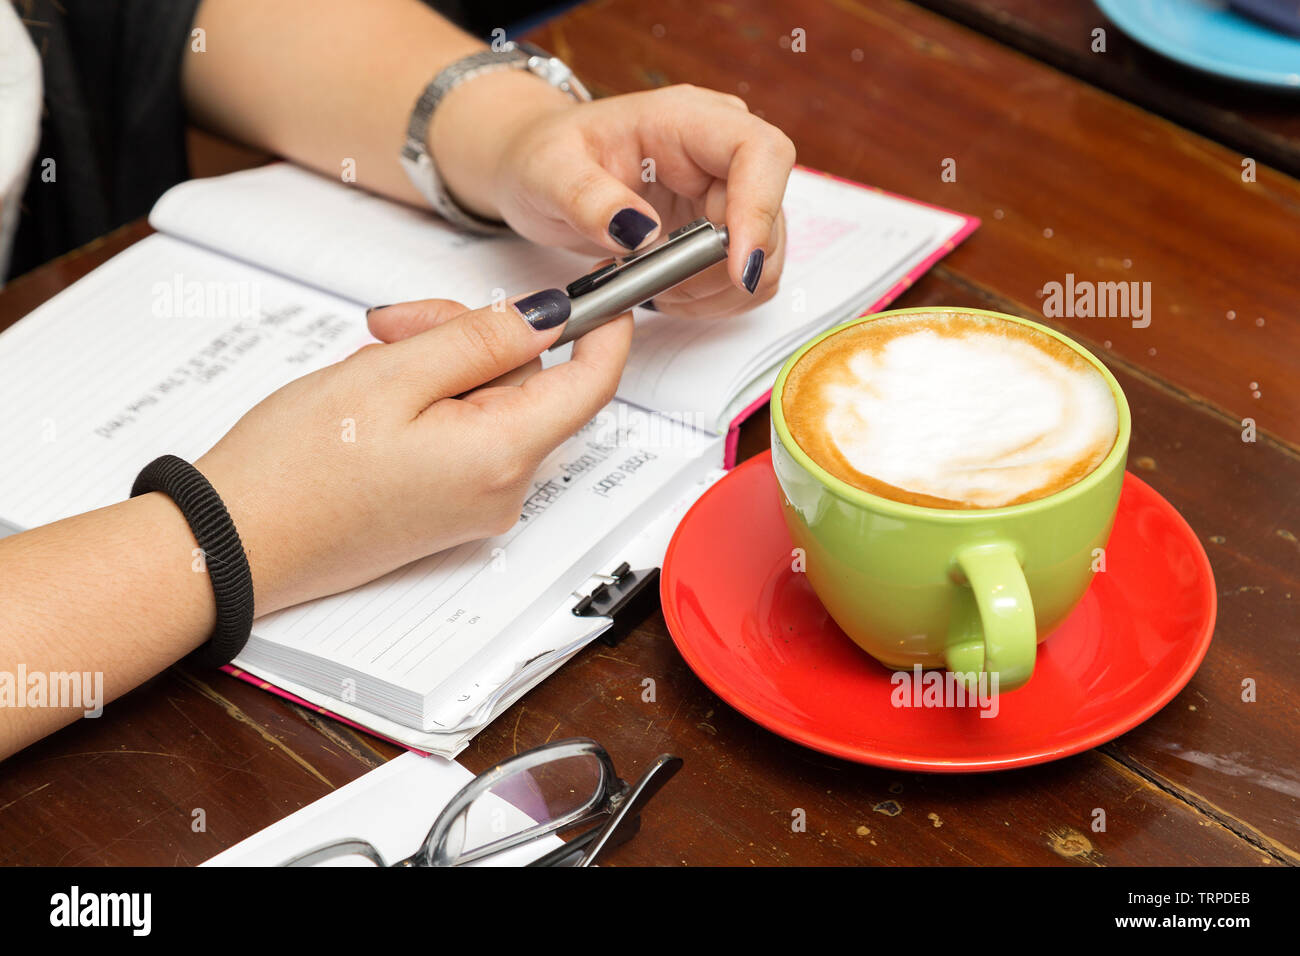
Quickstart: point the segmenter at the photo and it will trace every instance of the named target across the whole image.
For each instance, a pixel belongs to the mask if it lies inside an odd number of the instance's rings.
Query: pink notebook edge
[[[226,664],[219,669],[238,679],[311,711],[327,717],[367,734],[423,756],[430,756],[431,753],[385,735],[378,731],[335,713],[326,708],[308,701],[232,664]]]
[[[940,247],[904,275],[877,300],[859,311],[855,318],[881,311],[967,238],[982,224],[978,217],[842,177],[835,174],[798,165],[800,170],[851,186],[872,191],[902,201],[959,217],[963,222]],[[770,400],[771,392],[769,388],[736,416],[729,425],[724,446],[724,470],[730,470],[736,466],[740,426]]]
[[[858,188],[866,189],[907,202],[957,216],[963,220],[962,225],[933,253],[902,277],[877,300],[858,312],[857,317],[882,310],[977,229],[981,223],[981,219],[948,208],[908,197],[819,170],[798,166],[801,170]],[[423,756],[431,756],[429,752],[399,741],[302,698],[231,664],[226,664],[220,670],[238,679],[290,702],[367,734]],[[729,470],[736,465],[740,425],[769,401],[771,393],[770,388],[740,412],[729,425],[724,448],[724,469]]]

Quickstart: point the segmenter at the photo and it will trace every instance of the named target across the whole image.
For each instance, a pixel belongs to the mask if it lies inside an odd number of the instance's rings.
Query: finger
[[[656,309],[662,313],[677,318],[710,320],[727,318],[748,313],[772,299],[777,293],[780,284],[774,284],[765,288],[761,287],[753,294],[730,286],[724,291],[699,299],[692,299],[660,305],[656,299]]]
[[[773,298],[779,285],[786,256],[786,243],[784,221],[782,217],[777,224],[774,248],[766,260],[761,280],[753,293],[735,287],[724,269],[709,270],[656,297],[654,301],[655,308],[663,313],[679,317],[718,318],[747,311]]]
[[[592,159],[566,153],[559,157],[559,168],[548,163],[537,164],[537,179],[531,185],[532,202],[540,213],[567,223],[578,234],[601,247],[621,254],[648,244],[659,235],[659,219],[653,207],[635,192]]]
[[[462,313],[430,329],[384,347],[384,357],[396,394],[415,415],[440,399],[465,393],[534,360],[559,337],[570,310],[569,300],[561,289],[549,289],[502,303]]]
[[[453,300],[439,299],[428,299],[397,304],[372,307],[366,311],[367,324],[371,334],[381,341],[388,343],[399,341],[434,327],[468,310],[466,306]]]
[[[742,316],[773,299],[779,292],[779,282],[768,283],[766,278],[754,294],[728,286],[725,290],[703,298],[661,303],[655,299],[656,308],[659,312],[677,318],[711,320]]]
[[[657,168],[661,185],[679,192],[698,187],[699,169],[726,184],[726,223],[730,234],[729,273],[736,286],[750,291],[757,287],[771,244],[788,178],[795,160],[795,147],[779,129],[748,113],[735,109],[718,109],[715,95],[707,91],[683,92],[682,107],[662,122],[652,137],[666,146]]]
[[[726,291],[736,292],[725,261],[710,268],[655,298],[662,311],[664,302],[682,302],[704,298]],[[725,182],[721,180],[712,180],[703,192],[702,204],[699,200],[692,204],[695,210],[701,211],[711,222],[720,223],[725,222],[726,193]]]
[[[488,382],[475,391],[488,388],[507,387],[519,387],[529,378],[543,370],[541,359],[537,358]]]
[[[663,311],[668,311],[663,305],[668,302],[684,302],[706,298],[716,294],[736,291],[726,267],[724,263],[719,263],[664,292],[655,297],[656,305]]]
[[[731,241],[729,271],[742,287],[751,293],[755,292],[762,275],[766,255],[772,251],[787,180],[794,161],[794,148],[764,141],[743,143],[736,152],[727,179],[726,220]],[[791,142],[782,136],[784,144]]]
[[[500,395],[499,406],[506,420],[517,429],[516,442],[539,460],[594,417],[615,395],[632,339],[633,325],[629,312],[576,340],[571,360],[548,368],[530,377],[514,393]]]

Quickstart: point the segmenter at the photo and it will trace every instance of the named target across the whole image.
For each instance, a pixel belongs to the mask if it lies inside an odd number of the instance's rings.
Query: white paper
[[[366,329],[363,310],[356,305],[163,235],[146,237],[66,289],[0,335],[0,405],[10,416],[0,448],[0,520],[21,528],[33,527],[125,499],[140,468],[166,452],[192,461],[208,450],[248,409],[287,382],[334,362],[373,340]]]
[[[377,848],[386,863],[393,864],[416,853],[441,810],[474,776],[458,763],[439,757],[424,757],[407,752],[207,860],[202,866],[278,866],[299,855],[326,844],[348,839],[365,839]],[[558,837],[550,836],[483,861],[482,865],[500,866],[523,865],[562,844]],[[500,805],[500,812],[512,828],[530,818],[516,807],[486,795]],[[466,845],[482,846],[492,838],[488,832],[469,832]],[[337,861],[333,865],[355,865],[356,859]]]

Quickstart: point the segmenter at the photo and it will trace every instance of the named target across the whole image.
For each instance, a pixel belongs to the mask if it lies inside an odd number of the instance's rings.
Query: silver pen
[[[570,302],[570,312],[563,334],[551,348],[557,348],[580,337],[611,320],[629,309],[661,294],[708,268],[727,258],[728,234],[725,226],[716,226],[704,217],[671,232],[667,238],[643,251],[618,259],[570,283],[564,291]]]

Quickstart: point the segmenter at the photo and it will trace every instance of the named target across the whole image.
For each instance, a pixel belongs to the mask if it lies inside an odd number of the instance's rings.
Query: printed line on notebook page
[[[490,559],[485,561],[457,586],[453,592],[435,608],[429,614],[435,613],[467,589],[491,563]],[[444,624],[449,623],[444,621],[427,634],[422,636],[419,642],[415,642],[397,659],[387,666],[396,668],[410,651],[438,632]],[[373,664],[399,644],[413,629],[412,627],[370,661]],[[460,567],[467,565],[473,557],[490,544],[493,539],[487,539],[478,543],[472,554],[462,561]],[[506,543],[508,551],[508,545],[519,538],[527,529],[527,524],[522,527],[516,525]],[[434,646],[421,662],[429,656],[447,641],[443,640]],[[403,674],[410,674],[410,669]]]
[[[374,594],[369,593],[376,582],[369,582],[354,589],[300,606],[302,611],[285,626],[284,639],[295,638],[299,644],[333,652],[343,657],[350,656],[355,652],[345,650],[347,643],[363,636],[376,619],[392,610],[399,602],[408,597],[451,556],[451,550],[419,559],[388,574],[390,580]],[[364,623],[342,635],[336,647],[329,647],[328,640],[356,615],[365,611],[375,612]],[[307,635],[314,635],[319,624],[334,618],[350,605],[355,605],[355,610],[329,631],[310,641],[306,640]],[[390,600],[383,600],[387,594]]]
[[[319,644],[322,648],[339,650],[345,645],[353,634],[363,633],[365,629],[374,619],[348,633],[342,634],[336,648],[330,648],[330,639],[342,629],[350,624],[357,615],[371,606],[371,602],[363,602],[359,601],[356,608],[346,617],[342,617],[331,629],[320,636]],[[403,575],[396,575],[372,599],[373,603],[379,603],[389,591],[401,582]],[[400,593],[394,593],[390,602],[384,605],[382,609],[376,612],[375,618],[386,609],[392,607],[400,597]],[[447,560],[448,554],[437,555],[437,561],[428,573],[433,573],[442,562]]]

